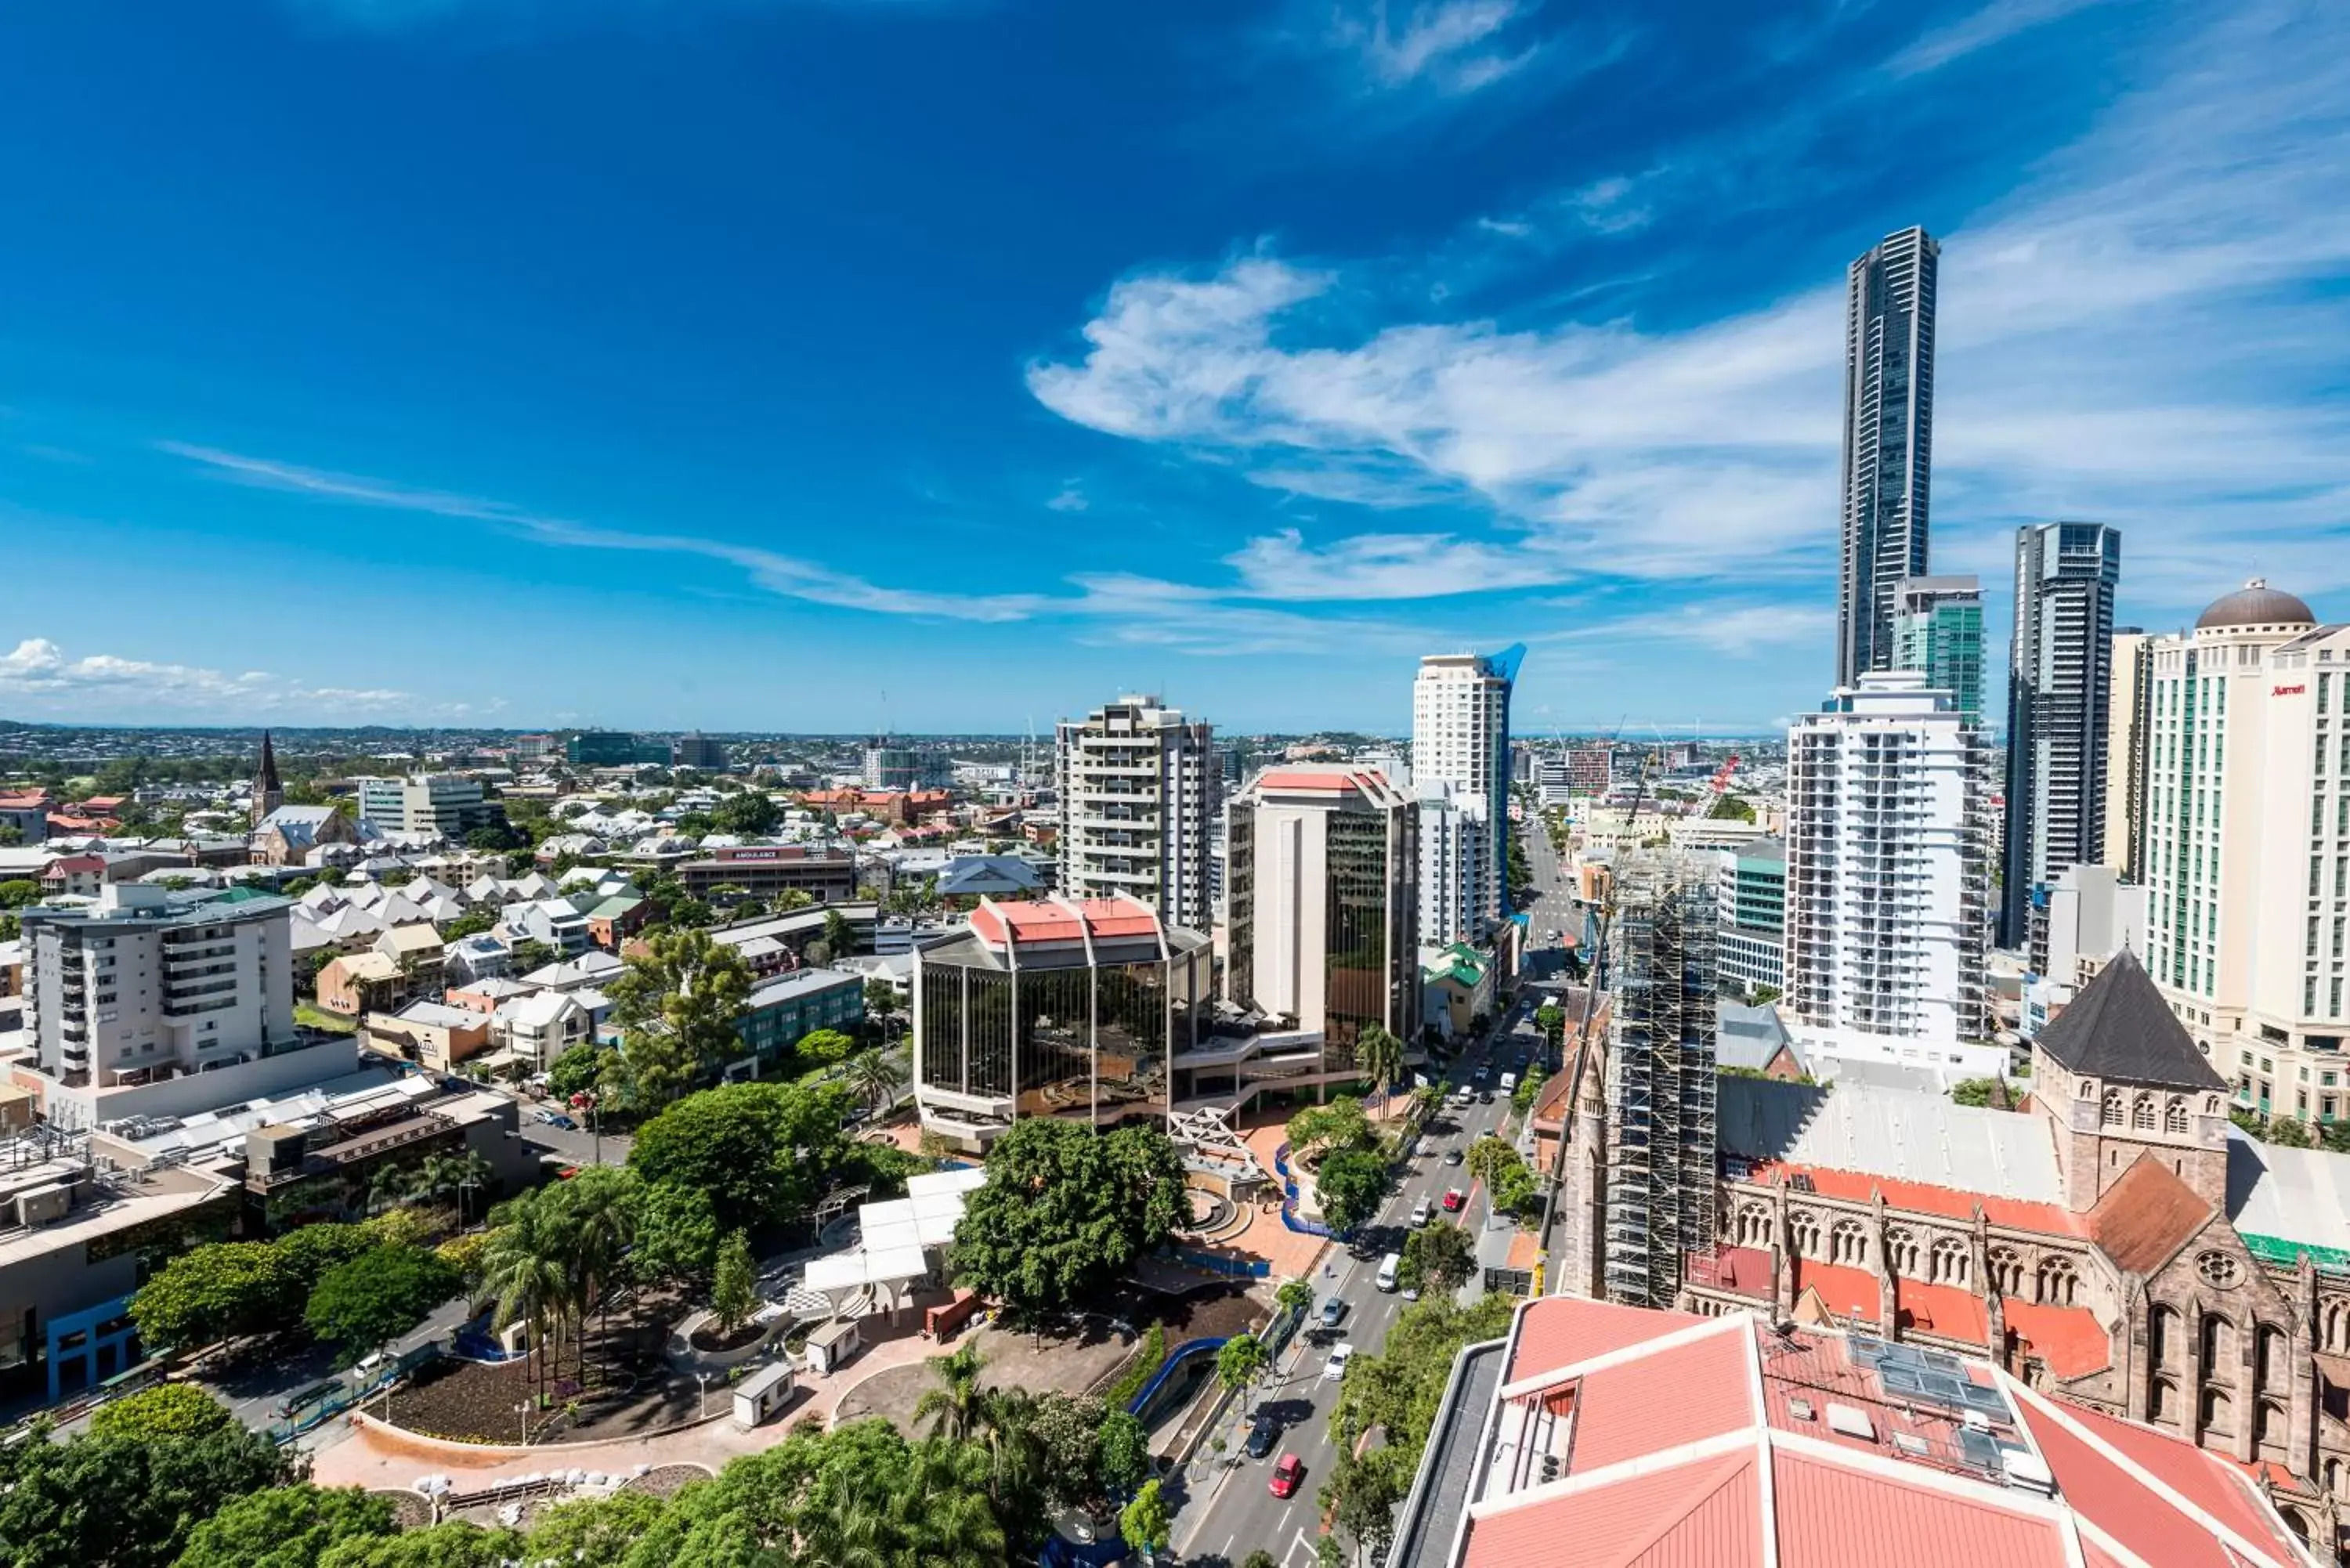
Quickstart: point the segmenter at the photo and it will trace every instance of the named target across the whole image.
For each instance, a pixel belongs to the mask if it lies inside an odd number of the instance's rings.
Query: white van
[[[1376,1279],[1376,1288],[1383,1293],[1393,1293],[1398,1287],[1398,1273],[1400,1263],[1400,1253],[1391,1252],[1384,1256],[1379,1265]]]
[[[1517,1085],[1518,1077],[1514,1072],[1504,1072],[1499,1079],[1499,1088],[1504,1094],[1513,1093]]]

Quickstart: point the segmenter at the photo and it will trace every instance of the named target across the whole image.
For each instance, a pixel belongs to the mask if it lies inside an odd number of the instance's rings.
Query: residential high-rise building
[[[1596,745],[1571,749],[1566,754],[1568,787],[1573,794],[1596,798],[1604,798],[1611,790],[1613,778],[1613,747],[1602,742]]]
[[[1525,650],[1521,644],[1493,655],[1432,655],[1422,659],[1415,681],[1411,770],[1414,789],[1422,804],[1419,941],[1426,946],[1484,940],[1507,913],[1506,878],[1510,752],[1509,711],[1514,679]]]
[[[2120,535],[2109,525],[2061,521],[2019,529],[2016,545],[2014,625],[2011,651],[2000,940],[2004,947],[2021,947],[2027,939],[2032,895],[2072,865],[2103,862],[2114,603],[2119,571]]]
[[[1842,485],[1842,544],[1836,684],[1849,688],[1863,672],[1892,668],[1895,596],[1899,582],[1929,571],[1929,512],[1936,288],[1939,246],[1923,228],[1914,227],[1894,234],[1854,261],[1848,270]]]
[[[1784,1010],[1802,1024],[1836,1037],[1892,1038],[1924,1046],[1980,1040],[1987,1032],[1985,931],[1989,890],[1985,805],[1989,743],[1982,731],[1963,722],[1949,692],[1929,688],[1918,671],[1864,674],[1857,686],[1839,688],[1820,712],[1804,715],[1789,736]]]
[[[886,735],[868,738],[863,755],[863,781],[868,788],[908,791],[920,787],[922,772],[920,756],[913,748]]]
[[[1979,578],[1970,576],[1905,577],[1896,588],[1894,629],[1895,651],[1891,668],[1923,671],[1930,687],[1951,691],[1960,715],[1970,724],[1982,722],[1982,607]]]
[[[2165,999],[2247,1109],[2319,1125],[2350,1117],[2350,625],[2319,625],[2304,602],[2257,581],[2207,607],[2191,631],[2151,639],[2146,867],[2149,908],[2147,965]]]
[[[68,1086],[104,1088],[215,1070],[290,1047],[296,1042],[288,899],[261,895],[176,893],[156,885],[108,884],[94,904],[28,908],[22,912],[26,981],[26,1034],[41,1071]]]
[[[1059,890],[1070,899],[1134,897],[1172,924],[1205,930],[1213,922],[1209,877],[1210,833],[1221,793],[1210,724],[1191,722],[1155,695],[1126,695],[1079,721],[1061,721],[1056,728],[1056,777],[1063,820],[1058,843]]]
[[[1715,850],[1719,865],[1716,969],[1724,992],[1751,996],[1761,988],[1783,994],[1786,857],[1784,843],[1775,838],[1760,838],[1733,849]]]
[[[1669,1307],[1679,1296],[1684,1254],[1711,1245],[1718,1176],[1716,1129],[1716,891],[1711,868],[1699,857],[1662,857],[1633,858],[1618,874],[1609,959],[1614,1000],[1606,1065],[1607,1133],[1603,1269],[1607,1300],[1637,1306]]]
[[[2139,627],[2116,628],[2112,639],[2106,763],[2105,863],[2133,883],[2144,883],[2144,846],[2147,826],[2145,814],[2151,689],[2151,639]]]
[[[1374,1024],[1408,1042],[1417,1034],[1420,999],[1417,934],[1418,815],[1414,801],[1376,771],[1344,765],[1289,765],[1263,771],[1230,799],[1227,999],[1324,1035],[1326,1066],[1352,1065],[1355,1042]]]
[[[671,765],[709,772],[725,772],[729,765],[728,749],[724,742],[704,735],[699,731],[674,738],[671,746]]]

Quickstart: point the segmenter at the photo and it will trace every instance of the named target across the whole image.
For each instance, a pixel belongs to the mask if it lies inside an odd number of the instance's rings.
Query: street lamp
[[[699,1387],[700,1397],[699,1417],[706,1418],[707,1414],[706,1396],[709,1375],[706,1371],[697,1371],[695,1375]]]

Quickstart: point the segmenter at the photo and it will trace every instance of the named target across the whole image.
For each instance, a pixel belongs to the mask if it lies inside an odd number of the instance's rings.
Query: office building
[[[2151,692],[2151,639],[2140,628],[2116,628],[2111,640],[2111,663],[2106,755],[2105,864],[2121,873],[2127,882],[2144,883],[2144,847],[2148,826],[2145,817]]]
[[[1573,748],[1566,753],[1567,773],[1565,782],[1571,794],[1594,798],[1605,798],[1612,788],[1614,754],[1612,745],[1603,744]]]
[[[1208,1030],[1213,983],[1212,953],[1205,935],[1169,924],[1139,898],[1119,898],[981,903],[962,933],[918,950],[913,987],[914,1089],[922,1127],[970,1150],[983,1147],[1020,1116],[1059,1116],[1106,1127],[1131,1117],[1165,1121],[1174,1056],[1196,1045]]]
[[[671,765],[707,772],[725,772],[730,764],[727,745],[723,742],[697,732],[674,738],[671,747]]]
[[[2001,944],[2012,948],[2024,944],[2033,892],[2074,864],[2103,862],[2114,604],[2119,567],[2120,534],[2104,524],[2064,522],[2023,527],[2017,535],[2013,635],[2011,642]]]
[[[358,820],[377,833],[425,840],[462,841],[468,832],[494,825],[503,818],[502,809],[489,798],[482,780],[457,774],[420,774],[403,777],[368,776],[356,779]]]
[[[564,741],[564,757],[574,767],[620,767],[632,765],[639,761],[639,744],[635,735],[629,732],[597,730],[586,730],[570,732]]]
[[[1533,1568],[1570,1563],[1614,1568],[2308,1568],[2306,1511],[2282,1510],[2258,1480],[2173,1434],[2122,1416],[2054,1402],[2027,1376],[1981,1356],[1960,1357],[1741,1310],[1716,1316],[1553,1296],[1521,1305],[1504,1338],[1467,1347],[1445,1386],[1386,1568]]]
[[[1411,779],[1422,809],[1419,943],[1439,948],[1458,941],[1484,942],[1507,913],[1506,880],[1511,694],[1524,648],[1517,644],[1495,655],[1457,654],[1423,657],[1414,683]]]
[[[2025,989],[2023,1023],[2027,1034],[2043,1028],[2123,948],[2142,955],[2147,950],[2147,888],[2123,881],[2110,866],[2083,864],[2069,868],[2035,893],[2031,924],[2030,971]]]
[[[1894,628],[1895,651],[1892,668],[1924,672],[1929,687],[1950,691],[1960,715],[1970,724],[1980,724],[1982,714],[1982,607],[1979,579],[1971,576],[1909,577],[1897,585]]]
[[[1210,832],[1222,793],[1210,724],[1191,722],[1155,695],[1128,695],[1098,709],[1083,721],[1063,721],[1056,726],[1056,780],[1063,817],[1058,846],[1060,889],[1074,899],[1134,897],[1174,925],[1206,930],[1214,918],[1210,890]]]
[[[1870,1037],[1931,1046],[1983,1039],[1987,1032],[1984,938],[1989,893],[1984,818],[1989,743],[1981,731],[1962,722],[1948,692],[1929,688],[1917,671],[1865,674],[1857,686],[1839,689],[1821,712],[1804,715],[1789,732],[1784,1009],[1798,1030],[1865,1046]]]
[[[760,982],[751,992],[735,1028],[755,1065],[754,1075],[770,1074],[801,1039],[821,1029],[855,1034],[865,1021],[864,976],[846,970],[827,968],[800,968]]]
[[[1708,865],[1699,857],[1640,856],[1618,871],[1607,965],[1615,996],[1606,1064],[1607,1145],[1603,1278],[1607,1300],[1639,1306],[1670,1306],[1679,1296],[1684,1253],[1707,1248],[1713,1239],[1716,1179],[1716,889]]]
[[[1774,995],[1784,992],[1784,929],[1787,866],[1784,842],[1775,837],[1762,837],[1739,846],[1717,850],[1718,877],[1716,971],[1724,993],[1747,997],[1765,989]]]
[[[854,899],[858,888],[856,856],[850,849],[828,846],[786,845],[722,846],[702,858],[686,860],[675,867],[675,874],[690,896],[708,900],[723,888],[740,888],[749,896],[764,901],[788,891],[805,892],[824,904]]]
[[[1414,801],[1376,771],[1338,765],[1298,765],[1263,771],[1229,801],[1228,851],[1231,882],[1226,997],[1242,1009],[1253,1008],[1324,1039],[1326,1064],[1348,1065],[1361,1032],[1375,1025],[1407,1042],[1417,1035],[1420,1007],[1417,936],[1418,815]]]
[[[1894,667],[1894,605],[1899,583],[1929,572],[1929,493],[1936,286],[1939,245],[1921,227],[1895,233],[1853,262],[1848,271],[1842,473],[1841,563],[1836,685],[1851,688],[1861,674]]]
[[[213,1071],[296,1047],[288,899],[247,892],[180,893],[157,885],[116,883],[102,887],[93,905],[30,907],[22,911],[23,937],[27,948],[26,1031],[42,1072],[68,1088],[130,1086]]]
[[[2350,1031],[2350,628],[2319,623],[2301,599],[2256,582],[2211,604],[2191,631],[2152,639],[2146,869],[2149,897],[2147,964],[2171,1006],[2249,1111],[2320,1125],[2350,1116],[2350,1066],[2342,1046]]]

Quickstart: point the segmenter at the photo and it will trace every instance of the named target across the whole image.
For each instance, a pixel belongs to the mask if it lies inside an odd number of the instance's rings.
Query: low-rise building
[[[851,971],[825,968],[796,970],[758,984],[752,992],[738,1031],[754,1064],[775,1062],[805,1035],[822,1029],[853,1033],[864,1023],[864,977]]]
[[[540,942],[568,957],[585,953],[593,945],[588,917],[568,898],[555,898],[508,906],[501,918],[501,929],[512,943],[528,940]]]
[[[853,900],[857,888],[856,856],[846,848],[804,845],[764,845],[721,847],[703,858],[686,860],[675,871],[689,895],[707,899],[718,888],[739,888],[750,896],[767,900],[787,891],[802,891],[825,903]]]
[[[1495,966],[1491,957],[1466,942],[1456,942],[1445,948],[1421,950],[1422,1025],[1436,1028],[1448,1039],[1458,1040],[1469,1035],[1478,1016],[1491,1014],[1495,993]]]
[[[382,1054],[417,1063],[432,1072],[443,1072],[490,1049],[491,1019],[470,1009],[438,1002],[418,1001],[393,1013],[370,1013],[362,1030],[366,1046]]]
[[[593,1024],[591,1012],[575,994],[551,989],[502,1000],[489,1022],[493,1054],[489,1064],[497,1069],[510,1066],[526,1073],[543,1071],[566,1051],[590,1039]]]

